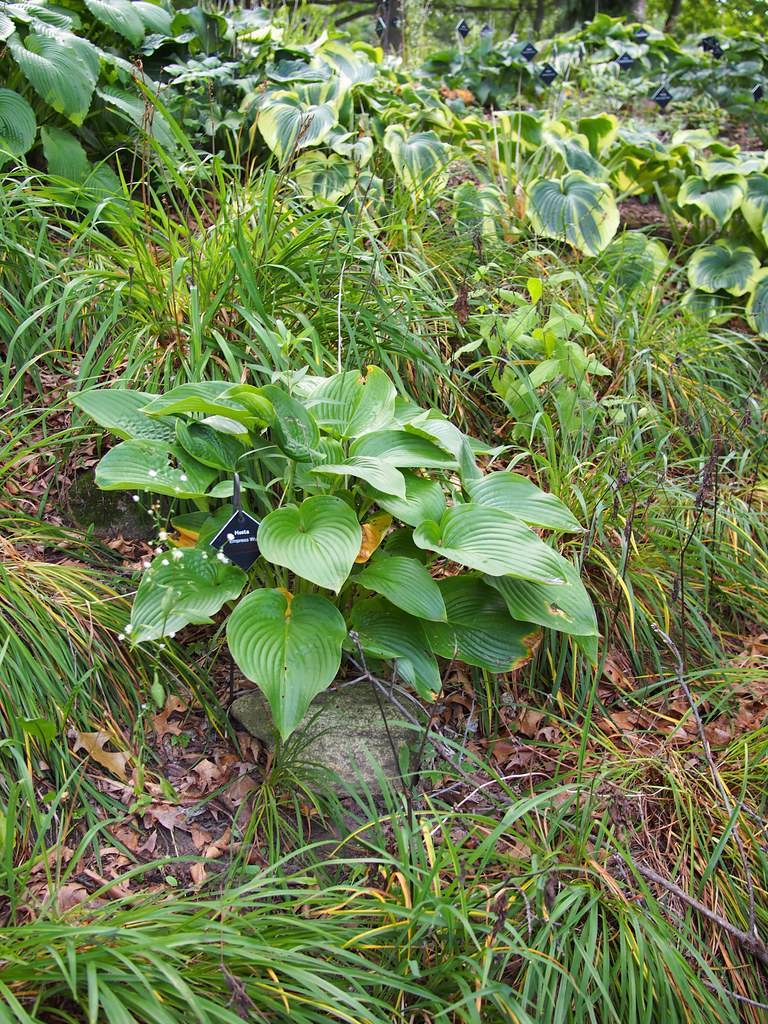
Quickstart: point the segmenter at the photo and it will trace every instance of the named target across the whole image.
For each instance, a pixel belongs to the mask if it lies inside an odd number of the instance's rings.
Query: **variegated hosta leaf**
[[[335,154],[326,155],[318,152],[304,153],[297,162],[294,177],[303,195],[309,199],[320,200],[335,204],[354,190],[356,176],[354,165],[350,161]]]
[[[607,171],[591,153],[589,149],[589,140],[584,136],[569,133],[560,122],[552,122],[544,131],[542,137],[542,145],[548,149],[559,154],[564,163],[567,170],[584,172],[590,179],[604,180],[607,178]]]
[[[338,592],[348,577],[360,550],[362,538],[362,530],[355,514],[348,504],[338,497],[327,495],[316,495],[304,500],[300,506],[289,505],[275,510],[267,515],[262,522],[259,531],[259,544],[264,558],[276,565],[286,567],[297,575],[318,585]]]
[[[763,338],[768,338],[768,268],[762,268],[754,278],[751,292],[746,308],[747,318],[753,330]]]
[[[578,132],[587,138],[590,151],[594,157],[599,157],[601,153],[609,148],[618,135],[618,120],[615,115],[608,113],[580,118],[576,125]]]
[[[225,603],[238,597],[247,579],[246,574],[236,566],[222,561],[213,549],[175,548],[156,556],[141,581],[134,600],[130,623],[124,630],[133,642],[155,640],[175,633],[189,624],[207,624]]]
[[[669,254],[664,244],[657,239],[649,237],[640,231],[625,231],[616,236],[600,257],[600,265],[604,270],[609,280],[618,288],[625,292],[631,292],[640,287],[649,286],[658,282],[669,264]]]
[[[615,234],[619,224],[619,214],[612,191],[606,184],[593,181],[579,171],[573,171],[558,179],[536,179],[528,188],[528,213],[535,232],[544,236],[568,242],[575,248],[589,255],[596,255],[607,246]]]
[[[343,132],[337,131],[330,134],[326,140],[326,145],[335,153],[347,159],[358,168],[364,167],[373,157],[374,149],[373,139],[369,136],[357,136],[350,132]]]
[[[739,296],[748,292],[755,282],[759,267],[759,262],[752,249],[746,246],[734,246],[726,241],[719,241],[714,244],[698,248],[688,263],[688,277],[691,287],[706,292],[725,291],[734,296]]]
[[[701,320],[706,322],[724,323],[734,315],[733,301],[721,294],[704,292],[694,289],[689,289],[682,295],[682,307]]]
[[[0,88],[0,166],[4,162],[4,158],[8,156],[18,157],[27,152],[34,142],[36,131],[36,121],[34,113],[28,102],[18,93],[11,89]]]
[[[82,124],[89,109],[100,68],[98,52],[92,44],[70,32],[39,26],[38,30],[27,35],[23,39],[16,33],[9,38],[6,44],[17,64],[38,95],[56,111],[63,114],[77,125]]]
[[[304,103],[294,94],[287,92],[270,93],[262,99],[257,115],[257,126],[267,145],[281,164],[295,151],[318,145],[323,142],[337,122],[337,110],[334,102],[328,100],[316,103]]]
[[[344,618],[331,602],[318,594],[292,594],[276,589],[261,589],[248,594],[238,605],[228,620],[227,639],[233,657],[243,674],[257,684],[266,697],[271,709],[274,724],[283,740],[287,739],[303,719],[313,698],[332,683],[340,666],[343,642],[347,632]]]
[[[747,179],[747,192],[742,204],[741,211],[748,225],[754,233],[764,244],[768,245],[768,174],[754,174]]]
[[[454,193],[454,218],[459,232],[469,232],[473,237],[498,238],[502,236],[505,223],[509,220],[501,192],[494,184],[478,184],[466,180],[458,186]]]
[[[443,579],[438,584],[446,608],[447,622],[425,621],[423,626],[432,651],[443,658],[454,659],[498,673],[509,672],[519,667],[529,660],[541,632],[536,626],[526,622],[513,621],[500,595],[475,576],[464,575]]]
[[[718,226],[723,227],[742,204],[747,190],[746,180],[740,175],[731,174],[714,177],[710,181],[698,176],[689,177],[683,184],[678,192],[677,201],[680,206],[691,205],[696,206],[706,215],[712,218]]]
[[[445,170],[451,155],[448,148],[433,131],[421,132],[409,135],[403,125],[390,125],[386,130],[383,144],[392,159],[395,170],[399,178],[413,194],[422,194],[426,188],[439,188],[445,181]]]

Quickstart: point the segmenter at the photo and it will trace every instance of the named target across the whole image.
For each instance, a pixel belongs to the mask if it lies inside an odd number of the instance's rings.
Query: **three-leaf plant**
[[[105,490],[128,489],[194,502],[199,511],[177,515],[169,548],[157,554],[141,579],[125,634],[134,643],[156,641],[189,624],[205,623],[249,588],[229,617],[226,636],[235,663],[267,696],[277,730],[285,739],[298,726],[315,695],[330,685],[339,671],[343,650],[393,662],[400,676],[427,700],[441,689],[437,657],[456,659],[495,673],[508,672],[528,660],[543,627],[569,633],[593,659],[598,629],[592,604],[574,566],[539,536],[538,530],[579,531],[580,525],[559,498],[542,492],[524,476],[506,470],[482,474],[475,457],[487,450],[434,410],[424,410],[398,395],[385,372],[370,366],[364,376],[355,370],[324,378],[298,375],[259,387],[213,382],[180,385],[161,397],[111,387],[73,395],[76,405],[122,440],[99,461],[95,480]],[[261,520],[257,536],[261,554],[247,574],[209,544],[234,513],[230,499],[237,471],[247,511]]]

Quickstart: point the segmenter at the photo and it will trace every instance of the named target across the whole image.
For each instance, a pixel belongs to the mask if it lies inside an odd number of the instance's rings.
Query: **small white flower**
[[[229,560],[223,553],[224,552],[219,552],[217,555],[217,559],[223,563],[226,564],[230,561]]]
[[[153,469],[148,470],[148,475],[153,478],[157,476],[157,471]]]
[[[183,552],[181,549],[175,548],[172,554],[172,558],[176,561],[183,559]]]
[[[158,555],[163,553],[163,548],[159,547],[157,547],[154,553]]]
[[[125,634],[121,632],[121,633],[118,634],[118,640],[120,641],[124,641],[126,638]]]
[[[161,564],[163,566],[168,566],[170,563],[168,559],[162,559]]]
[[[124,628],[124,633],[127,634],[131,633],[133,629],[133,625],[129,622]]]
[[[133,496],[132,494],[132,501],[137,503],[140,501],[140,497],[138,494],[134,494]]]
[[[158,644],[158,648],[161,649],[165,649],[166,645],[162,642]]]
[[[208,560],[208,556],[207,552],[203,552],[201,556],[201,559],[204,560]]]
[[[142,564],[144,569],[148,571],[151,567],[151,563],[147,560],[145,560]]]
[[[161,541],[166,541],[168,537],[167,531],[163,530],[161,530],[158,534],[158,539]]]

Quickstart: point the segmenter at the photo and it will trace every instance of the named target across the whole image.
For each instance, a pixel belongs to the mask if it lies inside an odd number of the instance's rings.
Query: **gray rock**
[[[93,470],[80,473],[67,492],[66,502],[69,515],[74,524],[84,530],[92,528],[95,535],[100,538],[111,539],[120,535],[127,540],[150,540],[154,531],[153,520],[140,504],[133,502],[131,493],[123,491],[103,491],[96,486]]]
[[[362,779],[375,791],[379,789],[376,773],[376,766],[384,777],[393,781],[398,779],[399,773],[374,689],[368,682],[359,682],[322,692],[314,699],[307,715],[289,741],[296,744],[297,756],[304,764],[314,764],[330,770],[346,782],[354,785]],[[229,710],[231,714],[245,729],[272,749],[276,740],[268,703],[258,689],[236,699]],[[401,723],[401,713],[383,697],[382,701],[393,743],[399,754],[405,749],[410,753],[420,745],[420,731]]]

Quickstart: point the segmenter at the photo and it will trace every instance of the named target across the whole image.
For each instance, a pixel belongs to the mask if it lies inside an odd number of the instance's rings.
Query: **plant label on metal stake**
[[[664,110],[669,103],[673,98],[673,97],[666,87],[662,85],[653,93],[651,98],[658,105],[661,110]]]
[[[758,83],[753,87],[751,93],[754,101],[757,102],[763,98],[764,92],[764,88],[762,84]]]
[[[382,17],[378,17],[376,23],[375,30],[378,37],[381,38],[386,31],[386,24]]]
[[[640,27],[635,31],[634,36],[635,41],[639,43],[644,43],[648,40],[650,33],[644,28]]]
[[[558,73],[550,63],[545,63],[539,75],[540,80],[546,85],[549,86],[555,79],[558,75]]]
[[[529,40],[521,50],[521,55],[526,61],[530,62],[538,54],[538,50]]]
[[[711,51],[718,43],[717,38],[711,35],[709,36],[703,37],[699,43],[699,47],[706,51]]]
[[[616,62],[622,71],[628,70],[634,64],[634,58],[625,52],[616,58]]]
[[[457,33],[461,36],[462,39],[465,39],[470,32],[470,27],[466,20],[462,18],[457,25],[456,28]]]
[[[232,502],[233,514],[227,522],[211,541],[211,546],[217,549],[231,562],[246,571],[252,566],[259,556],[258,534],[259,522],[242,509],[241,503],[239,474],[235,473]]]

